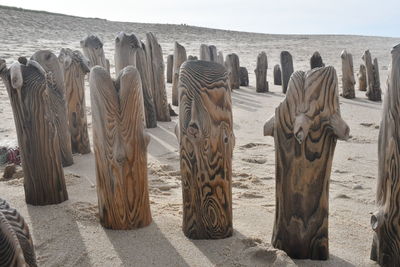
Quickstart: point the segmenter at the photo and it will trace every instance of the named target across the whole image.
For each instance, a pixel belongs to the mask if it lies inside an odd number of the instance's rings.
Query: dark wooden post
[[[187,60],[187,57],[185,48],[177,42],[175,42],[174,51],[174,57],[173,74],[172,95],[172,105],[177,106],[178,106],[178,99],[179,101],[178,91],[179,73],[181,64]]]
[[[285,93],[286,93],[288,85],[289,80],[294,70],[293,66],[293,62],[291,54],[287,51],[282,51],[280,55],[281,71],[282,76],[281,80],[282,84],[282,92]]]
[[[180,100],[179,125],[176,130],[177,135],[180,145],[180,161],[182,181],[183,203],[183,232],[187,237],[195,239],[217,239],[231,236],[233,231],[232,224],[232,154],[235,141],[233,131],[231,94],[226,70],[221,64],[205,61],[187,61],[182,66],[179,81]]]
[[[353,58],[351,53],[347,53],[347,51],[343,50],[341,54],[342,66],[342,97],[350,99],[355,98],[355,91],[354,87],[355,83],[354,73],[353,62]]]
[[[91,71],[89,80],[91,93],[93,124],[93,142],[96,165],[97,187],[100,221],[104,227],[112,229],[132,229],[146,226],[152,222],[149,201],[147,174],[147,148],[150,138],[144,131],[143,114],[143,99],[140,74],[136,68],[129,66],[120,71],[118,78],[114,82],[104,67],[96,66]]]
[[[349,128],[340,115],[340,108],[338,99],[337,76],[334,67],[315,68],[307,72],[297,71],[291,77],[286,97],[276,110],[274,115],[264,126],[264,135],[272,135],[274,139],[276,154],[276,210],[272,241],[273,246],[284,251],[293,258],[320,260],[325,260],[329,257],[328,240],[328,203],[329,183],[332,161],[337,138],[342,139],[347,139],[349,135]]]
[[[167,60],[167,83],[172,83],[173,65],[173,55],[171,54],[172,55],[168,55]]]
[[[231,89],[239,89],[240,87],[240,76],[239,78],[240,66],[239,57],[234,53],[227,55],[225,61],[225,66],[228,71],[228,75]]]
[[[277,63],[274,67],[273,73],[274,77],[274,85],[282,85],[281,78],[282,78],[281,75],[281,71],[279,63],[278,65]]]
[[[244,67],[240,67],[240,86],[247,86],[249,85],[249,81],[248,72],[246,68]]]
[[[90,35],[83,39],[80,43],[81,47],[86,58],[88,58],[90,62],[90,66],[93,67],[97,65],[101,66],[107,69],[110,74],[110,65],[109,61],[105,58],[105,56],[103,48],[103,44],[100,39],[96,36],[92,35]]]
[[[366,69],[364,64],[360,64],[360,68],[358,74],[357,73],[359,84],[359,91],[366,91],[367,89],[366,73]]]
[[[257,59],[257,63],[255,71],[256,79],[256,92],[268,92],[269,88],[267,80],[267,73],[268,65],[267,56],[265,52],[264,51],[260,53],[259,52]]]
[[[362,58],[364,60],[366,68],[367,84],[367,91],[366,95],[370,101],[381,101],[381,91],[380,84],[379,71],[377,59],[375,57],[374,63],[372,63],[371,55],[369,50],[366,50],[363,55]]]
[[[216,46],[212,45],[210,45],[209,48],[210,57],[210,61],[215,62],[217,62],[218,55],[217,54],[217,50]]]
[[[317,68],[319,67],[323,67],[326,65],[323,62],[322,58],[319,52],[317,50],[316,53],[315,51],[310,59],[310,65],[311,69]]]
[[[59,138],[55,121],[55,115],[51,107],[51,92],[57,86],[52,72],[47,73],[36,61],[27,61],[27,65],[22,65],[18,62],[13,64],[8,70],[4,60],[0,60],[0,75],[6,87],[10,100],[14,116],[24,175],[24,181],[25,197],[27,204],[36,205],[58,204],[68,199],[62,166]]]

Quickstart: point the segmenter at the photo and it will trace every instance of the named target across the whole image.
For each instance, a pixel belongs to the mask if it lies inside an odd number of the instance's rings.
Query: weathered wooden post
[[[281,80],[282,84],[282,92],[286,94],[287,89],[289,81],[290,78],[294,70],[293,66],[293,62],[291,54],[287,51],[282,51],[280,55],[281,71],[282,76]]]
[[[173,54],[169,55],[168,54],[167,61],[167,83],[172,83],[173,65]]]
[[[88,132],[86,111],[85,92],[85,75],[90,72],[89,61],[84,57],[80,51],[73,51],[68,48],[66,49],[61,49],[60,53],[58,58],[63,69],[67,103],[68,109],[69,130],[71,135],[71,145],[73,154],[74,153],[86,154],[91,152]]]
[[[120,71],[117,79],[113,81],[107,71],[103,67],[97,66],[91,69],[89,81],[91,93],[93,124],[93,141],[96,166],[97,187],[100,221],[105,228],[116,229],[132,229],[146,226],[152,222],[149,201],[147,174],[147,147],[150,137],[145,133],[143,119],[143,99],[140,74],[136,68],[129,66]]]
[[[144,102],[145,117],[146,123],[147,128],[153,128],[157,127],[157,122],[156,111],[153,98],[152,87],[151,89],[150,72],[145,51],[140,40],[133,34],[128,35],[124,32],[120,32],[115,39],[115,72],[118,73],[125,67],[130,65],[136,67],[139,72],[141,79],[141,85]]]
[[[347,51],[343,50],[341,54],[342,66],[342,97],[350,99],[355,98],[355,91],[354,87],[355,83],[354,73],[353,62],[353,58],[351,53],[347,53]]]
[[[319,67],[323,67],[326,65],[323,62],[322,58],[319,52],[317,50],[316,53],[315,51],[310,59],[310,65],[311,69],[317,68]]]
[[[334,67],[317,68],[307,72],[297,71],[291,77],[286,97],[276,110],[274,115],[264,126],[264,135],[269,135],[274,137],[276,156],[276,210],[272,241],[273,246],[283,250],[292,258],[320,260],[325,260],[329,257],[328,242],[328,203],[329,183],[332,161],[337,138],[346,140],[349,136],[349,128],[340,115],[340,108],[338,98],[337,77]]]
[[[172,95],[172,105],[177,106],[178,106],[178,101],[179,97],[178,94],[178,90],[179,74],[180,68],[183,62],[185,62],[187,59],[186,51],[184,47],[177,42],[175,42],[174,47],[174,57],[173,74]]]
[[[216,46],[214,45],[210,45],[209,48],[210,57],[210,61],[215,62],[217,62],[218,57],[217,50]]]
[[[381,92],[380,83],[379,72],[378,63],[376,58],[374,59],[374,63],[372,63],[371,55],[369,50],[366,50],[363,55],[362,58],[364,60],[366,69],[367,83],[367,91],[366,95],[370,101],[381,101]]]
[[[225,66],[228,72],[229,81],[231,90],[232,89],[239,89],[240,87],[240,76],[239,78],[240,66],[239,57],[234,53],[227,55],[225,61]]]
[[[281,71],[279,63],[278,65],[277,63],[274,67],[273,73],[274,77],[274,85],[282,85],[281,76]]]
[[[247,86],[249,85],[249,81],[248,72],[246,68],[244,67],[240,67],[240,77],[239,75],[240,79],[240,86]]]
[[[182,65],[179,82],[180,100],[180,110],[179,125],[176,130],[180,146],[180,161],[182,181],[183,203],[183,231],[186,236],[193,239],[217,239],[231,236],[233,231],[232,218],[232,156],[235,139],[233,131],[231,92],[228,82],[228,75],[226,70],[221,64],[205,61],[187,61]]]
[[[32,55],[31,59],[39,63],[46,72],[50,72],[54,75],[49,76],[54,78],[54,82],[48,90],[50,98],[50,107],[55,115],[55,122],[57,133],[59,137],[59,141],[62,163],[64,167],[69,166],[73,164],[71,141],[71,137],[68,122],[68,112],[63,72],[60,66],[57,56],[48,50],[40,50]]]
[[[162,49],[156,38],[153,33],[150,32],[146,34],[146,51],[147,61],[149,66],[151,83],[153,90],[153,97],[157,120],[166,122],[171,121],[168,106],[168,102],[165,84],[164,67],[164,62],[163,58]]]
[[[105,56],[103,48],[103,44],[100,39],[96,36],[92,35],[90,35],[83,39],[80,43],[81,47],[86,58],[88,58],[90,62],[90,66],[93,67],[97,65],[101,66],[105,68],[110,72],[110,65],[109,61],[105,58]]]
[[[257,59],[257,63],[255,71],[256,79],[256,92],[268,92],[269,90],[267,79],[266,80],[267,74],[268,64],[267,57],[266,53],[264,51],[260,53],[259,52]]]
[[[200,47],[200,53],[199,58],[200,60],[211,61],[211,58],[209,46],[205,44],[201,44]]]
[[[359,84],[359,91],[366,91],[367,89],[366,73],[366,69],[364,64],[360,64],[360,68],[358,74],[357,73]]]
[[[224,66],[224,59],[223,52],[221,51],[219,51],[217,57],[217,62],[220,64]]]
[[[35,253],[32,238],[30,234],[29,228],[24,219],[16,209],[10,207],[10,205],[4,200],[0,198],[0,266],[37,266]]]
[[[400,159],[400,153],[399,149],[400,141],[400,115],[399,111],[400,107],[400,44],[392,48],[392,60],[391,69],[389,73],[387,91],[385,95],[383,107],[383,115],[380,127],[378,146],[378,178],[376,200],[378,210],[371,216],[371,226],[375,233],[374,234],[371,252],[371,259],[378,262],[382,266],[400,266],[400,255],[398,249],[400,246],[400,226],[399,221],[400,185],[399,181]]]
[[[51,91],[54,91],[57,86],[52,72],[46,73],[42,66],[35,61],[27,61],[27,65],[22,65],[18,62],[13,64],[8,70],[4,60],[0,60],[0,75],[6,87],[10,100],[13,112],[24,173],[24,181],[25,197],[27,204],[36,205],[58,204],[68,199],[62,166],[59,138],[55,121],[55,115],[51,107]]]

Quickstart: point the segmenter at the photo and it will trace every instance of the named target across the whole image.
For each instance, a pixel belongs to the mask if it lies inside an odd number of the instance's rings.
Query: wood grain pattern
[[[372,63],[372,60],[371,55],[369,50],[366,50],[363,55],[362,58],[364,61],[366,69],[367,83],[367,90],[366,95],[370,101],[381,101],[381,92],[380,83],[379,72],[378,63],[376,58],[374,59],[374,63]]]
[[[179,125],[176,130],[177,135],[180,145],[180,161],[182,181],[183,203],[183,231],[186,236],[193,239],[217,239],[231,236],[233,231],[232,224],[232,154],[235,141],[233,130],[231,92],[229,87],[227,71],[221,64],[207,61],[187,61],[182,66],[179,81],[180,100]]]
[[[25,198],[27,203],[33,205],[43,205],[60,203],[68,199],[61,159],[60,147],[55,120],[55,116],[50,106],[51,98],[50,100],[51,91],[55,90],[56,84],[52,72],[46,73],[42,67],[36,62],[31,60],[27,61],[27,65],[22,65],[18,62],[13,64],[8,70],[4,60],[0,60],[0,75],[6,87],[10,100],[13,111],[24,174],[24,180]]]
[[[31,59],[39,63],[43,68],[47,72],[51,72],[54,79],[54,86],[48,87],[54,90],[49,90],[50,102],[50,106],[52,110],[55,115],[55,123],[57,130],[59,138],[60,149],[62,158],[62,162],[64,167],[69,166],[73,164],[72,150],[71,143],[71,137],[69,129],[68,120],[68,111],[67,106],[66,93],[64,81],[63,72],[60,66],[57,56],[48,50],[40,50],[32,55]]]
[[[255,72],[256,78],[256,92],[268,92],[269,88],[267,80],[267,76],[268,62],[266,53],[263,50],[262,52],[258,54]]]
[[[282,84],[282,92],[286,94],[287,89],[290,77],[294,71],[293,64],[293,60],[291,54],[287,51],[282,51],[280,55],[281,72],[282,76],[281,80]]]
[[[350,99],[355,98],[355,91],[354,87],[355,83],[354,72],[353,61],[353,57],[351,53],[349,53],[345,50],[343,50],[341,54],[342,66],[342,97]]]
[[[240,67],[240,71],[239,75],[240,79],[240,86],[247,86],[249,85],[249,81],[248,72],[246,68],[244,67]]]
[[[229,82],[231,90],[234,89],[239,89],[240,87],[240,79],[239,75],[240,71],[240,66],[239,57],[234,53],[227,55],[225,61],[225,66],[228,72]]]
[[[366,91],[367,89],[366,73],[366,69],[364,64],[360,64],[360,68],[358,74],[357,73],[358,79],[359,91]]]
[[[280,66],[281,65],[277,64],[274,67],[273,73],[274,79],[274,85],[282,85],[282,83],[281,78],[282,80],[281,74],[282,76]]]
[[[316,53],[315,51],[310,59],[310,65],[311,69],[317,68],[319,67],[323,67],[326,65],[323,62],[322,58],[319,52],[317,50]]]
[[[108,70],[109,74],[110,72],[110,66],[109,62],[105,57],[104,51],[103,48],[103,44],[99,38],[98,37],[93,35],[89,35],[84,39],[80,42],[81,47],[83,51],[84,56],[89,59],[91,67],[98,66],[96,65],[101,66]]]
[[[180,68],[183,62],[187,60],[186,50],[185,49],[182,45],[177,42],[175,42],[174,47],[174,57],[173,74],[172,95],[172,105],[177,106],[179,105],[178,86],[179,78],[179,74]]]
[[[328,242],[328,201],[329,183],[332,161],[337,138],[347,139],[349,135],[349,127],[341,118],[338,98],[337,79],[336,70],[332,67],[315,68],[307,72],[297,71],[291,77],[286,97],[276,110],[275,115],[264,126],[264,135],[273,135],[275,144],[276,166],[276,207],[272,243],[274,247],[284,250],[290,257],[304,259],[325,260],[329,257]]]
[[[151,223],[147,175],[147,148],[150,138],[144,131],[143,114],[143,100],[140,74],[136,68],[129,66],[120,71],[118,78],[114,82],[107,71],[99,65],[91,69],[89,81],[91,93],[93,124],[93,141],[96,166],[97,187],[100,221],[104,227],[112,229],[132,229],[146,226]]]
[[[399,134],[400,128],[400,44],[392,48],[392,61],[387,84],[388,88],[384,98],[383,109],[383,114],[380,128],[378,144],[378,177],[376,199],[378,210],[371,216],[371,226],[374,231],[374,235],[371,252],[371,259],[378,262],[382,266],[400,266],[400,234],[400,179],[399,175],[400,171],[400,138]]]
[[[168,55],[167,60],[167,75],[166,73],[167,79],[167,83],[172,83],[173,69],[173,54],[169,54],[171,55]]]
[[[85,92],[85,75],[90,72],[89,61],[84,57],[80,51],[76,50],[74,51],[68,48],[66,49],[62,48],[58,58],[63,69],[66,94],[66,98],[68,105],[68,111],[69,129],[71,136],[71,144],[72,152],[75,153],[86,154],[91,152],[88,132],[86,111]]]

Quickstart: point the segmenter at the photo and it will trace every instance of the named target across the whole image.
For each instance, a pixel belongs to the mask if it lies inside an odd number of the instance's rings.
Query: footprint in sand
[[[249,163],[259,164],[263,164],[266,163],[266,159],[252,158],[244,158],[241,160]]]
[[[240,146],[241,149],[248,149],[260,146],[271,146],[271,145],[264,143],[250,143]]]
[[[260,195],[256,194],[258,193],[250,192],[244,192],[246,193],[242,193],[239,197],[242,197],[251,199],[260,198],[264,198],[264,196]]]

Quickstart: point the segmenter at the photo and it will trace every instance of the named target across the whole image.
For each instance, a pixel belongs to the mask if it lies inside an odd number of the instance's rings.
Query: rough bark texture
[[[360,68],[358,74],[357,73],[359,84],[358,82],[359,87],[359,91],[366,91],[367,89],[366,73],[366,69],[364,64],[360,64]]]
[[[282,81],[281,78],[282,80],[280,65],[278,64],[277,63],[274,67],[273,73],[274,77],[274,85],[282,85]]]
[[[172,83],[173,71],[173,55],[171,54],[172,55],[168,55],[167,60],[167,83]]]
[[[90,62],[90,66],[92,67],[97,66],[95,65],[101,66],[108,70],[109,74],[110,72],[110,65],[109,61],[105,58],[105,56],[103,48],[103,44],[98,37],[93,35],[90,35],[80,42],[81,47],[86,58],[88,58]]]
[[[390,73],[388,79],[388,88],[385,97],[383,107],[383,115],[380,127],[378,146],[378,177],[376,201],[379,210],[373,214],[371,218],[371,227],[375,231],[371,251],[371,259],[378,262],[382,266],[400,266],[400,237],[398,233],[400,232],[400,215],[399,211],[400,201],[400,137],[399,133],[400,129],[400,45],[396,45],[392,51],[392,61]]]
[[[46,73],[44,69],[35,61],[27,61],[27,65],[22,65],[19,63],[14,63],[8,70],[4,60],[0,60],[0,75],[6,87],[10,100],[13,112],[24,173],[24,181],[25,197],[27,204],[36,205],[58,204],[68,199],[62,166],[59,138],[55,120],[55,116],[51,107],[50,91],[55,91],[57,86],[52,73]]]
[[[143,100],[140,75],[136,68],[129,66],[121,70],[117,79],[113,81],[108,73],[104,68],[99,66],[92,68],[89,79],[91,94],[93,125],[93,140],[96,165],[97,188],[100,222],[104,227],[112,229],[132,229],[147,226],[152,220],[150,211],[147,175],[147,148],[150,138],[144,131],[143,114]]]
[[[249,85],[249,81],[248,72],[246,68],[244,67],[240,67],[240,86],[247,86]]]
[[[178,90],[179,74],[180,68],[183,62],[185,62],[187,59],[186,51],[184,47],[177,42],[175,42],[174,49],[174,57],[173,74],[172,95],[172,105],[177,106],[178,106],[179,97],[178,94]]]
[[[314,52],[314,53],[310,59],[310,65],[311,69],[317,68],[319,67],[323,67],[326,65],[323,62],[322,58],[319,52],[318,51]]]
[[[240,87],[240,76],[239,78],[240,66],[239,57],[234,53],[227,55],[225,61],[225,66],[228,71],[229,82],[231,90],[232,89],[239,89]]]
[[[232,235],[232,154],[235,141],[233,131],[231,94],[228,82],[228,76],[226,70],[221,64],[205,61],[188,61],[182,65],[179,84],[180,98],[179,126],[176,131],[180,146],[180,159],[182,181],[183,203],[183,232],[187,237],[195,239],[215,239],[228,237]]]
[[[285,93],[286,93],[289,81],[290,78],[294,70],[293,66],[293,62],[291,54],[287,51],[282,51],[280,55],[281,71],[282,76],[281,80],[282,84],[282,92]]]
[[[306,73],[301,71],[295,72],[291,77],[286,97],[276,110],[275,115],[264,125],[264,135],[273,135],[275,144],[276,166],[276,208],[272,242],[274,247],[284,250],[290,257],[304,259],[325,260],[329,257],[328,242],[328,203],[329,183],[332,161],[337,138],[347,139],[349,135],[349,127],[341,118],[338,98],[337,79],[336,73],[333,67],[316,68]]]
[[[217,57],[217,62],[222,65],[224,65],[224,59],[223,52],[221,51],[219,51]]]
[[[366,50],[363,55],[362,58],[364,60],[366,68],[367,84],[367,90],[366,95],[370,101],[381,101],[381,91],[380,84],[379,71],[377,59],[375,57],[374,63],[372,63],[372,59],[369,50]]]
[[[267,56],[265,52],[262,52],[258,54],[256,67],[255,71],[256,79],[256,91],[259,92],[268,92],[269,88],[267,80],[267,73],[268,65]]]
[[[67,48],[68,49],[61,49],[60,54],[58,58],[63,69],[67,103],[68,109],[69,130],[71,135],[71,145],[73,154],[74,153],[86,154],[91,152],[88,132],[86,111],[85,92],[85,75],[90,72],[89,61],[84,57],[80,51],[73,51]]]
[[[355,81],[354,74],[353,59],[352,54],[347,52],[346,50],[343,50],[341,54],[342,66],[342,96],[349,99],[355,98],[355,87],[354,89]]]

